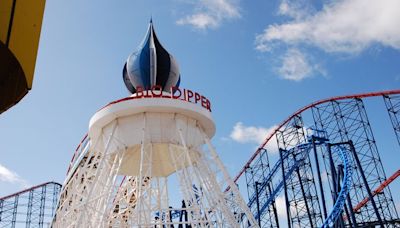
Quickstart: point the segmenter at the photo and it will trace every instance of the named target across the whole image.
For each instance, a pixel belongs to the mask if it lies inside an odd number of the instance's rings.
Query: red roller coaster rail
[[[372,195],[373,197],[378,194],[382,192],[384,189],[386,187],[391,183],[397,178],[400,176],[400,169],[399,169],[391,176],[386,180],[377,188],[372,192]],[[366,197],[356,206],[353,209],[353,210],[356,214],[361,208],[367,204],[370,199],[368,198],[370,197]]]

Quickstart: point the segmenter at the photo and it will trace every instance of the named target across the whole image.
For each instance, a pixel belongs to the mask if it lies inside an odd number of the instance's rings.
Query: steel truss
[[[261,205],[266,203],[267,197],[263,197],[263,195],[271,195],[274,188],[272,181],[266,186],[262,186],[263,182],[261,181],[267,179],[267,174],[271,172],[269,164],[267,150],[264,149],[262,153],[260,154],[260,158],[254,161],[246,170],[246,178],[248,197],[250,198],[255,197],[255,203],[250,203],[249,206],[253,214],[260,215],[260,210]],[[275,200],[273,201],[262,216],[257,216],[257,221],[260,227],[279,227],[279,223]]]
[[[382,165],[375,139],[367,115],[364,105],[361,99],[350,99],[341,101],[333,101],[318,105],[312,108],[313,117],[316,128],[320,130],[326,131],[331,142],[339,142],[352,141],[362,166],[361,170],[354,164],[353,186],[350,191],[352,205],[356,205],[366,197],[368,197],[368,189],[376,189],[380,184],[386,180],[386,175]],[[372,203],[367,204],[355,214],[357,222],[370,222],[382,220],[389,221],[398,217],[396,209],[392,199],[392,196],[389,188],[387,188],[375,198],[376,203],[378,207],[379,214],[375,213]],[[332,178],[332,174],[329,161],[329,156],[325,153],[323,153],[324,162],[326,167],[328,177]],[[364,174],[368,183],[363,182],[362,178]],[[337,164],[338,157],[334,158],[334,163]]]
[[[285,188],[286,208],[287,206],[288,227],[316,227],[317,225],[322,223],[322,219],[321,212],[312,169],[309,155],[307,154],[302,166],[296,168],[294,178],[288,179]],[[305,128],[301,116],[297,115],[286,125],[277,132],[277,139],[279,150],[288,150],[298,145],[306,143]],[[283,167],[288,166],[286,158],[283,162]],[[297,154],[288,155],[296,159]]]
[[[383,96],[385,104],[387,108],[391,122],[399,144],[400,146],[400,95],[387,95]]]
[[[378,225],[382,227],[400,227],[400,220],[393,201],[389,185],[397,177],[400,170],[387,179],[370,122],[362,98],[383,96],[395,133],[400,145],[400,90],[336,97],[315,102],[300,109],[284,121],[267,137],[265,141],[253,155],[233,181],[237,182],[240,177],[245,173],[250,209],[262,227],[279,227],[276,207],[275,198],[270,196],[279,193],[279,183],[284,181],[283,192],[288,220],[286,224],[280,224],[289,227],[356,227],[373,226]],[[281,158],[271,167],[266,147],[271,148],[271,143],[276,138]],[[335,152],[338,146],[347,151],[349,156],[347,160],[348,170],[344,171],[345,164],[341,153]],[[299,156],[306,155],[300,150],[293,150],[308,145],[312,148],[302,160]],[[345,181],[349,183],[346,196],[341,195],[343,188],[347,188],[344,184],[345,173],[351,176]],[[280,181],[276,176],[277,165],[281,168]],[[287,175],[291,169],[295,170],[291,176]],[[311,127],[311,131],[306,131],[306,126]],[[304,125],[303,119],[304,115],[307,121]]]
[[[279,193],[284,189],[284,195],[286,206],[289,210],[286,210],[288,219],[288,227],[301,227],[301,225],[295,223],[299,221],[299,219],[293,223],[291,215],[296,208],[291,208],[289,195],[290,188],[288,188],[289,184],[294,182],[296,178],[301,179],[306,175],[301,170],[309,161],[309,153],[317,147],[325,146],[327,141],[323,132],[314,131],[313,135],[307,139],[307,142],[295,146],[288,150],[279,150],[280,158],[267,174],[257,181],[262,181],[256,187],[256,191],[249,198],[249,207],[253,209],[256,204],[256,209],[253,213],[263,227],[269,227],[268,220],[265,215],[271,214],[271,212],[267,213],[266,209],[271,208]],[[347,148],[341,145],[332,145],[328,144],[330,154],[336,154],[340,157],[341,165],[337,172],[338,174],[334,181],[335,191],[334,200],[334,205],[328,216],[325,213],[325,218],[324,222],[320,221],[314,221],[314,224],[306,224],[312,227],[320,226],[325,227],[329,227],[335,224],[342,213],[343,208],[351,185],[351,177],[353,172],[350,152],[353,147]],[[308,203],[304,203],[305,210],[301,216],[308,217],[310,222],[312,218],[314,212],[314,208],[310,208]],[[304,186],[299,180],[301,193],[307,196]],[[331,148],[332,146],[336,149],[333,153]],[[316,202],[319,207],[318,197]],[[276,214],[276,209],[272,213]],[[292,187],[291,190],[296,189]],[[276,186],[272,188],[268,187]]]
[[[43,184],[32,187],[5,197],[0,198],[0,227],[20,227],[25,225],[25,227],[48,227],[54,214],[61,188],[60,184],[53,182],[48,182]]]

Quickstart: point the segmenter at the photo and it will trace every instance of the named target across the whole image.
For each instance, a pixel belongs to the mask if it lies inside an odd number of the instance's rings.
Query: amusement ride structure
[[[388,185],[400,175],[400,169],[387,178],[364,103],[366,98],[382,97],[392,125],[399,145],[400,115],[400,90],[335,97],[316,102],[302,108],[285,120],[271,133],[257,150],[235,178],[237,184],[241,178],[245,179],[249,200],[248,204],[261,227],[311,227],[400,227],[400,220]],[[276,202],[280,192],[284,198],[286,210],[286,224],[279,224]],[[274,163],[270,163],[268,150],[275,142],[278,146],[279,159]],[[386,132],[387,135],[394,132]]]
[[[220,160],[210,141],[215,132],[215,126],[211,116],[211,105],[207,98],[193,91],[179,88],[180,76],[176,60],[161,45],[150,22],[149,28],[140,48],[129,57],[123,69],[123,76],[126,86],[133,96],[112,102],[97,112],[90,120],[88,139],[73,161],[66,180],[61,191],[60,199],[52,227],[157,227],[168,226],[235,227],[245,219],[246,225],[252,227],[258,227],[256,222],[239,191]]]
[[[400,176],[400,169],[387,175],[381,158],[366,106],[370,100],[383,99],[382,108],[389,114],[379,118],[383,121],[387,120],[394,129],[384,135],[394,134],[393,138],[400,147],[400,90],[335,97],[315,102],[298,110],[276,127],[250,158],[235,178],[231,179],[210,141],[216,130],[211,115],[211,104],[207,98],[196,92],[179,87],[180,79],[179,69],[176,60],[161,45],[150,22],[147,33],[139,49],[129,57],[123,69],[123,79],[132,96],[110,103],[98,111],[90,120],[89,131],[77,148],[69,166],[66,179],[62,186],[53,182],[40,185],[0,199],[0,227],[13,227],[22,222],[28,227],[41,227],[49,225],[55,227],[308,227],[400,227],[400,220],[389,185]],[[21,203],[21,198],[27,198],[29,203]],[[278,200],[283,200],[285,205],[278,205]],[[52,208],[46,212],[45,208]]]
[[[61,188],[61,184],[54,182],[47,182],[4,197],[0,198],[0,228],[19,227],[48,227],[51,222],[55,212]]]

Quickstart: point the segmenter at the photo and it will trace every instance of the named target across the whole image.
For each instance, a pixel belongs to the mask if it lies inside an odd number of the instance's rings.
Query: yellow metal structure
[[[32,84],[34,73],[43,16],[45,4],[45,0],[1,0],[0,3],[0,96],[0,113],[6,110],[15,104],[32,88]]]

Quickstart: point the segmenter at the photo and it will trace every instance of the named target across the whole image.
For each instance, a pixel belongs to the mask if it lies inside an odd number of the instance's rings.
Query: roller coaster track
[[[345,148],[341,146],[339,146],[339,154],[343,163],[344,167],[343,166],[344,173],[343,182],[342,180],[341,188],[336,201],[331,212],[324,222],[322,226],[323,227],[332,227],[341,214],[342,210],[343,211],[347,195],[348,195],[350,190],[350,186],[352,182],[351,178],[353,169],[351,168],[352,164],[350,156],[347,152]]]
[[[288,151],[285,151],[283,154],[282,161],[281,159],[277,161],[260,186],[259,190],[260,192],[266,189],[268,185],[274,177],[279,177],[280,173],[278,172],[281,167],[283,160],[287,160],[288,164],[290,164],[290,168],[288,172],[284,175],[286,179],[290,179],[293,172],[296,168],[299,168],[312,147],[311,148],[312,144],[308,143],[306,144],[302,144],[295,147]],[[283,180],[281,180],[278,185],[268,199],[264,204],[258,214],[262,214],[265,209],[276,197],[278,193],[282,190],[283,184]],[[254,193],[253,196],[249,199],[248,206],[251,207],[255,202],[257,197]],[[289,156],[293,154],[295,156]],[[256,218],[260,215],[256,215]]]
[[[234,179],[234,182],[237,182],[239,178],[243,175],[246,169],[256,157],[260,154],[262,150],[278,131],[281,128],[297,115],[307,110],[320,104],[322,104],[331,101],[335,101],[349,99],[358,99],[371,97],[384,96],[399,94],[400,94],[400,90],[390,90],[386,91],[368,93],[364,93],[349,95],[341,96],[337,96],[325,99],[320,100],[316,102],[310,104],[299,109],[294,113],[282,122],[268,135],[264,141],[250,158],[237,175]]]
[[[301,144],[289,150],[284,152],[282,159],[278,160],[275,164],[271,171],[267,176],[260,187],[261,192],[272,180],[272,178],[280,175],[279,169],[284,161],[287,160],[288,166],[288,170],[283,178],[287,180],[291,178],[295,170],[301,167],[306,157],[309,153],[313,147],[313,144],[311,143]],[[344,165],[344,177],[341,186],[341,190],[338,195],[337,199],[331,212],[324,222],[322,227],[329,227],[333,226],[336,221],[341,214],[345,203],[346,197],[349,192],[351,183],[351,177],[352,173],[350,156],[348,154],[347,149],[339,145],[339,155]],[[284,181],[283,179],[282,179],[268,197],[267,201],[263,204],[259,212],[255,216],[256,219],[265,211],[276,198],[282,190],[284,185]],[[255,203],[257,195],[253,194],[249,201],[248,206],[251,207]]]
[[[252,210],[261,227],[279,227],[276,212],[275,200],[284,186],[287,211],[287,216],[291,217],[291,222],[288,221],[288,226],[311,227],[319,226],[330,227],[339,223],[343,225],[355,223],[359,225],[366,224],[394,224],[399,225],[399,219],[388,187],[391,182],[400,176],[400,170],[386,179],[363,102],[363,98],[378,97],[383,97],[394,129],[398,139],[400,130],[399,124],[400,110],[400,90],[385,91],[332,97],[312,103],[298,110],[287,118],[273,130],[246,163],[233,181],[238,184],[241,177],[246,173],[246,180],[249,197],[248,205]],[[310,143],[304,143],[306,134],[294,135],[304,131],[302,116],[311,113],[317,130],[328,131],[327,139],[337,146],[342,143],[349,143],[353,149],[346,147],[341,147],[331,159],[333,163],[329,164],[327,149],[321,149],[311,148]],[[329,186],[334,193],[332,206],[328,215],[325,203],[317,204],[325,201],[323,194],[317,194],[313,175],[318,173],[319,183],[319,192],[325,192],[321,183],[321,173],[319,169],[313,174],[309,157],[313,149],[317,167],[318,165],[317,154],[323,157],[325,168],[329,178]],[[273,140],[277,140],[279,150],[284,152],[274,166],[270,166],[266,149]],[[295,162],[287,161],[288,165],[283,173],[278,171],[283,169],[283,160],[288,160],[288,154],[302,147],[304,147],[300,157],[306,160],[299,159]],[[341,177],[336,178],[336,165],[342,166]],[[283,183],[283,180],[276,181],[277,177],[285,179],[291,183]],[[298,210],[299,205],[303,205],[303,211],[290,211],[293,209]],[[355,157],[359,157],[361,161],[353,162]],[[303,177],[305,172],[309,172],[311,176]],[[288,201],[286,193],[292,191]],[[338,189],[333,182],[340,183]],[[297,168],[297,176],[292,175]],[[319,208],[322,204],[325,213]],[[355,182],[351,184],[352,174]],[[260,221],[259,216],[264,216]],[[376,168],[371,170],[371,166]],[[351,217],[351,221],[346,220]],[[268,222],[273,220],[277,222]]]
[[[302,144],[284,153],[283,159],[288,159],[289,170],[285,173],[284,177],[279,183],[268,198],[267,200],[261,208],[259,213],[255,216],[256,220],[273,201],[281,191],[284,185],[284,179],[287,180],[291,179],[293,172],[297,169],[301,167],[303,163],[305,158],[308,154],[311,148],[312,148],[312,144],[308,143],[306,144]],[[279,160],[274,166],[271,173],[270,173],[265,181],[262,185],[262,189],[270,183],[273,176],[279,175],[278,168],[281,167],[283,160]],[[250,206],[255,202],[256,196],[255,193],[248,205]],[[298,159],[297,156],[289,156],[294,154],[296,150],[301,151],[295,154],[300,155]],[[293,157],[290,161],[289,159],[289,158]]]

